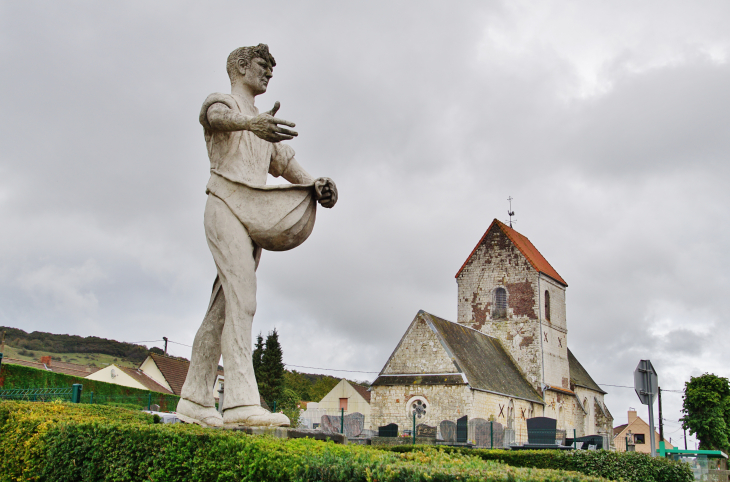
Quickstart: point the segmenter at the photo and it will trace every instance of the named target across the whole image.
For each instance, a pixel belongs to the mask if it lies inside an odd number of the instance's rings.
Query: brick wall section
[[[417,317],[409,327],[395,351],[383,370],[382,374],[426,374],[449,373],[458,373],[456,367],[436,336],[427,324],[422,318]]]

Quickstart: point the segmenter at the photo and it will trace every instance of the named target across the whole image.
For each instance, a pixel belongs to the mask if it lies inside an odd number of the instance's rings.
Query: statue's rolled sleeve
[[[235,111],[239,111],[235,101],[231,95],[218,93],[213,93],[207,97],[202,106],[199,116],[199,121],[207,133],[212,130],[211,126],[208,119],[208,110],[213,104],[220,103],[225,105]]]
[[[294,150],[289,145],[278,143],[273,145],[273,150],[268,173],[275,177],[280,177],[287,169],[292,159],[294,158],[295,154]]]

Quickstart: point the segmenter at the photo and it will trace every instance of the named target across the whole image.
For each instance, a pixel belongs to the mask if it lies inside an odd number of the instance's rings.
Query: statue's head
[[[229,54],[227,61],[227,71],[232,84],[239,80],[254,82],[259,82],[262,76],[266,77],[263,87],[263,92],[258,93],[265,92],[268,80],[271,76],[271,72],[276,63],[274,58],[270,53],[267,44],[260,44],[256,46],[238,48]],[[257,70],[263,70],[266,72],[257,72]]]

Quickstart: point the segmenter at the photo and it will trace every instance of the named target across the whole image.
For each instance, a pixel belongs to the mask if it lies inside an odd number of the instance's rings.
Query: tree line
[[[0,332],[5,332],[5,340],[6,344],[18,349],[31,351],[35,350],[56,353],[96,353],[109,355],[135,362],[143,362],[149,352],[146,346],[91,336],[83,337],[75,335],[46,333],[36,331],[29,333],[17,328],[7,327],[0,327]]]

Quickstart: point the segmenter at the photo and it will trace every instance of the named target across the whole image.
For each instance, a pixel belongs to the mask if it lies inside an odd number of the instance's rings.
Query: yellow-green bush
[[[583,450],[572,451],[552,450],[533,450],[515,451],[472,449],[456,447],[445,447],[445,452],[452,454],[460,453],[472,455],[486,461],[500,461],[515,467],[567,470],[579,472],[586,475],[603,477],[630,482],[690,482],[695,479],[688,464],[671,460],[634,452],[612,452],[604,450],[591,451]],[[399,453],[418,452],[429,446],[411,446],[378,447],[382,449]]]
[[[197,426],[154,424],[152,416],[113,407],[59,403],[1,402],[0,410],[0,481],[98,481],[325,481],[497,481],[588,482],[607,480],[571,472],[510,467],[496,461],[486,461],[464,454],[451,454],[434,448],[411,453],[399,453],[375,450],[360,446],[345,446],[319,442],[309,439],[283,440],[265,436],[253,436],[226,430],[203,429]]]

